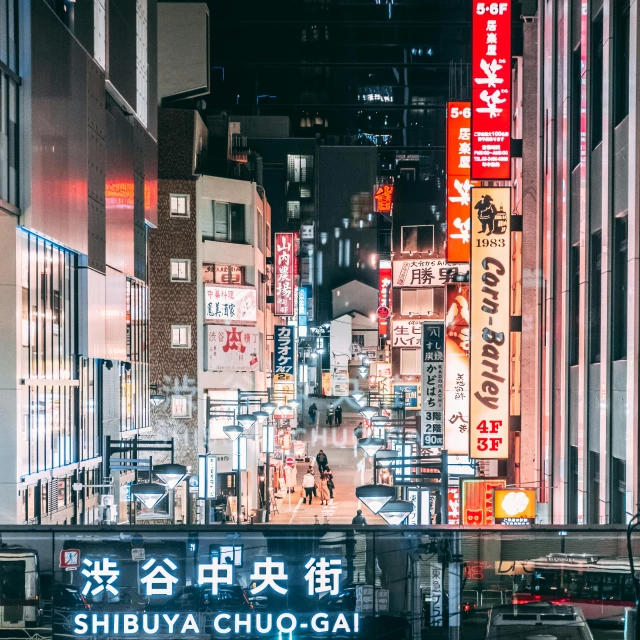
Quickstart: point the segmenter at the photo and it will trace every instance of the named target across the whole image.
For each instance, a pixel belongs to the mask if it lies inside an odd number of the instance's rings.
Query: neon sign
[[[378,186],[374,195],[374,200],[376,204],[376,211],[382,213],[390,213],[392,209],[394,186],[392,185],[382,185]]]
[[[211,619],[211,628],[207,630],[207,622],[203,622],[192,613],[182,614],[162,613],[79,613],[73,617],[74,626],[73,633],[78,636],[145,635],[168,634],[172,636],[179,636],[213,632],[218,636],[240,635],[244,636],[254,631],[259,634],[266,634],[277,631],[283,634],[291,634],[298,629],[302,630],[307,629],[319,634],[357,634],[360,630],[359,613],[341,613],[332,615],[322,612],[317,613],[309,618],[299,618],[295,614],[286,612],[276,616],[270,613],[252,613],[240,614],[219,613]]]

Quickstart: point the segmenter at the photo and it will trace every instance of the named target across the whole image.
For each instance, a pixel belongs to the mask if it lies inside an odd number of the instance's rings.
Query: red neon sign
[[[478,479],[466,479],[462,480],[462,519],[461,524],[469,526],[481,526],[494,524],[493,517],[493,488],[504,488],[506,485],[506,479],[490,479],[480,478]]]
[[[281,316],[293,316],[295,312],[295,270],[294,237],[294,233],[275,233],[275,295],[274,314]]]
[[[453,263],[470,261],[470,235],[471,221],[470,188],[479,184],[470,180],[471,174],[471,106],[469,102],[452,102],[447,104],[447,261]]]
[[[378,326],[379,336],[385,337],[389,337],[389,329],[391,305],[391,298],[392,270],[389,262],[389,266],[381,264],[379,268],[379,286],[378,317]],[[386,316],[384,311],[380,312],[382,308],[387,310]]]
[[[374,199],[376,204],[376,211],[382,213],[390,213],[392,208],[394,187],[393,185],[380,185],[377,189],[374,195]]]
[[[471,177],[478,180],[510,180],[511,84],[511,1],[489,2],[474,0],[472,22],[472,128],[471,151]]]

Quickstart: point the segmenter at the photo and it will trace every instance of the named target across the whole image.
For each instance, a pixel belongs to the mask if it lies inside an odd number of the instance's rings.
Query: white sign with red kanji
[[[293,316],[295,312],[295,258],[294,233],[275,233],[275,249],[274,264],[275,268],[274,303],[274,314],[280,316]]]
[[[232,371],[243,372],[259,370],[260,360],[260,335],[258,329],[254,327],[238,326],[229,326],[207,325],[207,354],[206,371]]]

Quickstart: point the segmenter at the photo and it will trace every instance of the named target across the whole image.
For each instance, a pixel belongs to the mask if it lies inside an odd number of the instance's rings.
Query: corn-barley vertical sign
[[[470,400],[470,454],[471,458],[504,459],[508,457],[509,412],[510,304],[511,263],[510,246],[510,187],[497,188],[475,187],[471,189],[472,214],[471,232],[471,277]]]

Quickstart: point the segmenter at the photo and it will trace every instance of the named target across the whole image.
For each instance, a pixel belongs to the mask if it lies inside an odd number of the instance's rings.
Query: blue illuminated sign
[[[284,375],[293,377],[294,371],[294,327],[289,325],[279,325],[274,327],[274,350],[275,366],[274,375]]]

